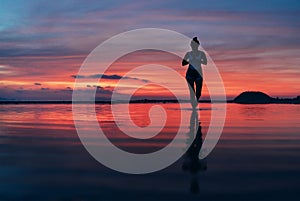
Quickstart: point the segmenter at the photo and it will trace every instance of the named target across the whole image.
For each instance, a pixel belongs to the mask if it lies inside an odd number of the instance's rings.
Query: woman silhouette
[[[197,38],[198,37],[194,37],[191,42],[190,45],[192,49],[192,51],[186,53],[183,60],[182,61],[182,66],[189,64],[188,71],[187,69],[186,75],[186,79],[191,88],[190,89],[192,90],[190,94],[190,97],[192,105],[195,106],[200,98],[201,94],[203,81],[202,74],[202,69],[201,64],[207,65],[207,59],[205,53],[202,51],[198,50],[200,43]],[[194,83],[196,86],[196,91],[195,88]],[[196,95],[196,99],[195,101],[195,97]]]

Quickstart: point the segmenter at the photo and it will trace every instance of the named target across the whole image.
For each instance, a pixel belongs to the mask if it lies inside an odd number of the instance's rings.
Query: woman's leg
[[[188,83],[190,92],[190,100],[193,107],[197,106],[198,100],[197,102],[195,91],[195,86],[194,86],[196,82],[196,80],[199,76],[198,72],[195,70],[189,67],[186,74],[186,79]],[[197,85],[196,86],[197,88]]]
[[[186,79],[189,86],[187,87],[189,87],[190,95],[190,100],[192,105],[194,106],[196,102],[195,89],[194,85],[195,81],[192,77],[186,76]]]
[[[190,91],[194,93],[195,95],[195,89],[194,84],[195,80],[192,78],[188,76],[186,78],[188,84],[190,88]]]
[[[201,76],[199,77],[195,80],[196,86],[196,94],[195,92],[197,100],[199,100],[201,96],[203,82],[203,78]]]

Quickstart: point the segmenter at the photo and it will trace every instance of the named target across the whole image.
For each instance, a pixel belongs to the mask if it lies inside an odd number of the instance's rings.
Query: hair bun
[[[200,44],[199,39],[198,41],[197,37],[193,37],[193,41],[197,43],[198,44]]]

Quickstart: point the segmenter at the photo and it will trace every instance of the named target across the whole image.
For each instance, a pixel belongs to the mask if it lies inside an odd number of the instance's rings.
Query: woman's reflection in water
[[[194,108],[192,114],[191,112],[190,125],[190,129],[189,136],[192,140],[195,137],[191,145],[187,151],[185,155],[184,160],[182,167],[183,170],[189,172],[191,176],[190,187],[190,191],[193,193],[198,193],[199,191],[199,187],[197,175],[199,171],[204,171],[208,168],[207,167],[206,161],[202,160],[199,159],[199,153],[201,149],[203,141],[202,138],[201,123],[198,119],[198,111]]]

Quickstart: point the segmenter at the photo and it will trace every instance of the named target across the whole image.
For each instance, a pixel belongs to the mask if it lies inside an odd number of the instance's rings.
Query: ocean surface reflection
[[[98,163],[83,147],[75,130],[71,105],[0,105],[0,200],[299,200],[300,157],[300,105],[248,105],[228,104],[226,121],[221,138],[214,150],[205,160],[199,160],[197,156],[210,124],[211,114],[212,109],[218,109],[217,105],[202,103],[199,111],[193,111],[187,103],[183,110],[190,118],[187,124],[183,125],[184,129],[180,140],[175,146],[182,147],[192,143],[192,145],[184,156],[167,168],[154,173],[143,175],[132,175],[116,172]],[[132,139],[118,128],[114,121],[114,117],[110,109],[110,105],[96,105],[97,118],[100,125],[111,142],[123,150],[134,153],[147,153],[159,150],[168,144],[178,131],[181,115],[177,104],[160,104],[165,109],[167,116],[166,124],[163,130],[152,139]],[[153,104],[131,104],[129,109],[132,121],[140,127],[145,127],[151,123],[148,113]],[[83,112],[82,119],[89,119],[91,114]],[[124,114],[120,111],[117,115],[122,120]],[[87,122],[86,129],[91,129]],[[153,118],[161,118],[159,115]]]

